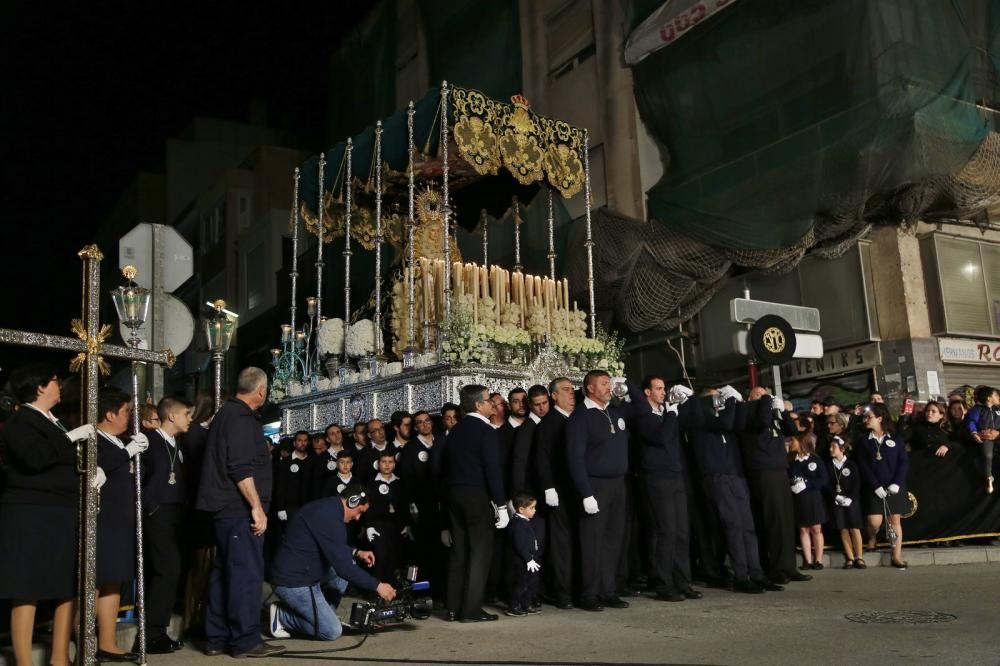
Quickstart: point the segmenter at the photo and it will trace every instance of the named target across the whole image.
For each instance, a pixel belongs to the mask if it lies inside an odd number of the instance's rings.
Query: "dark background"
[[[6,2],[0,10],[4,50],[2,185],[3,282],[0,288],[0,327],[68,335],[70,319],[80,316],[81,271],[76,252],[86,244],[138,170],[162,171],[165,140],[200,115],[248,122],[252,105],[265,105],[268,125],[291,137],[292,146],[312,150],[324,145],[331,97],[331,55],[375,3],[371,0],[339,0],[312,2],[135,3],[131,2],[59,3]],[[48,355],[25,348],[0,346],[0,384],[14,365],[32,359],[66,360],[66,354]]]

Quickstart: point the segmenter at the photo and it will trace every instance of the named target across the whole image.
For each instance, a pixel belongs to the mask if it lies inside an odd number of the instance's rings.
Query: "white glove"
[[[889,484],[888,489],[889,493],[894,495],[899,493],[900,489],[899,485],[895,484]]]
[[[853,500],[845,496],[841,495],[837,495],[835,499],[836,503],[840,506],[844,507],[848,507],[852,504]]]
[[[286,511],[282,510],[277,512],[277,517],[282,521],[287,521],[288,517]]]
[[[693,390],[687,386],[680,384],[670,388],[668,395],[668,400],[672,403],[681,404],[694,394]]]
[[[142,433],[137,433],[125,447],[126,452],[128,453],[130,458],[134,457],[148,449],[149,443],[148,438]]]
[[[559,497],[555,488],[549,488],[544,490],[544,500],[546,505],[552,507],[559,507]]]
[[[400,533],[404,537],[410,540],[410,541],[414,541],[415,539],[411,526],[405,526]]]
[[[798,494],[806,489],[806,485],[805,481],[800,480],[791,486],[791,490],[794,494]]]
[[[377,536],[381,536],[379,532],[373,527],[366,528],[366,536],[369,542],[373,542]]]
[[[409,511],[412,516],[416,516],[419,515],[419,510],[416,504],[414,503],[410,503],[409,506]]]
[[[96,471],[95,477],[92,483],[92,488],[99,489],[106,483],[107,479],[105,472],[102,468],[98,467]]]
[[[664,406],[665,412],[663,413],[672,413],[677,416],[679,412],[678,404],[674,403],[668,403]]]
[[[509,523],[510,518],[508,511],[508,507],[505,505],[500,507],[495,507],[495,514],[497,519],[495,525],[496,529],[504,529]]]
[[[779,397],[772,397],[772,403],[773,409],[777,409],[779,413],[784,412],[785,408],[785,404],[784,400]]]
[[[877,497],[881,499],[885,499],[886,498],[888,494],[884,488],[883,487],[879,487],[874,490]]]
[[[591,515],[595,514],[599,512],[598,502],[594,496],[590,496],[583,499],[583,506],[586,513]]]
[[[72,442],[74,442],[87,439],[93,435],[96,436],[96,427],[92,424],[85,424],[65,433],[67,438]]]
[[[528,561],[526,566],[527,570],[532,573],[536,573],[540,570],[541,566],[533,559]]]
[[[444,546],[448,548],[452,547],[453,543],[452,536],[450,530],[445,529],[441,531],[441,541]]]
[[[720,393],[725,401],[730,398],[734,398],[737,402],[742,402],[742,396],[736,389],[729,385],[727,385],[720,389]]]

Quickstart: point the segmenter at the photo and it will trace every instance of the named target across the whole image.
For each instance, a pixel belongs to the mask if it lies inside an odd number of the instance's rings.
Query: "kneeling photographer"
[[[378,581],[357,565],[356,559],[370,566],[374,563],[374,553],[352,548],[348,542],[347,524],[358,520],[368,508],[368,497],[362,485],[351,483],[336,496],[315,500],[302,507],[288,526],[282,543],[273,562],[270,577],[280,603],[270,605],[269,631],[276,638],[288,638],[289,631],[319,640],[332,641],[340,637],[343,628],[334,610],[349,583],[360,589],[374,591],[386,602],[395,599],[396,591],[390,584]]]

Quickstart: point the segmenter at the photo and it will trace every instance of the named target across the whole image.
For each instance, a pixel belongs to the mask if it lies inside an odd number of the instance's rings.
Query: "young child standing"
[[[863,556],[861,531],[863,521],[860,504],[860,477],[856,464],[846,457],[850,447],[844,439],[836,435],[830,442],[831,461],[829,470],[834,492],[832,510],[834,522],[840,533],[845,559],[843,569],[857,568],[865,570],[866,566]]]
[[[515,510],[514,516],[509,525],[510,543],[511,586],[509,595],[510,603],[507,616],[521,616],[541,612],[532,606],[532,600],[537,596],[540,565],[535,559],[539,552],[537,540],[531,522],[536,512],[537,503],[535,498],[525,493],[519,493],[512,499]]]
[[[811,433],[803,433],[790,438],[789,447],[789,472],[797,525],[805,564],[802,568],[819,570],[823,568],[822,560],[824,547],[822,528],[827,519],[822,491],[827,484],[828,478],[824,463],[815,453],[815,436]]]
[[[373,576],[381,580],[394,580],[396,572],[404,558],[402,552],[403,538],[412,539],[412,531],[408,524],[407,502],[403,485],[394,473],[396,463],[394,449],[387,447],[377,455],[378,473],[368,484],[369,501],[370,507],[363,515],[364,534],[375,556],[375,561],[370,570]]]

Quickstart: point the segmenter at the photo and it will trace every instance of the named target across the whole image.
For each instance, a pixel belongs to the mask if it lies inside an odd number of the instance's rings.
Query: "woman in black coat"
[[[944,406],[935,401],[930,401],[925,406],[923,413],[923,419],[913,422],[911,427],[909,442],[912,451],[927,449],[933,451],[936,456],[943,457],[948,454],[948,450],[952,443],[948,427],[947,417]]]
[[[7,468],[7,485],[0,499],[0,598],[11,600],[11,639],[17,664],[30,664],[32,660],[32,637],[37,601],[55,600],[51,663],[57,666],[69,666],[69,645],[75,607],[76,585],[78,508],[79,500],[76,447],[67,434],[67,427],[50,413],[62,396],[54,366],[47,364],[33,364],[14,370],[9,381],[19,407],[6,423],[0,443],[0,456]]]

